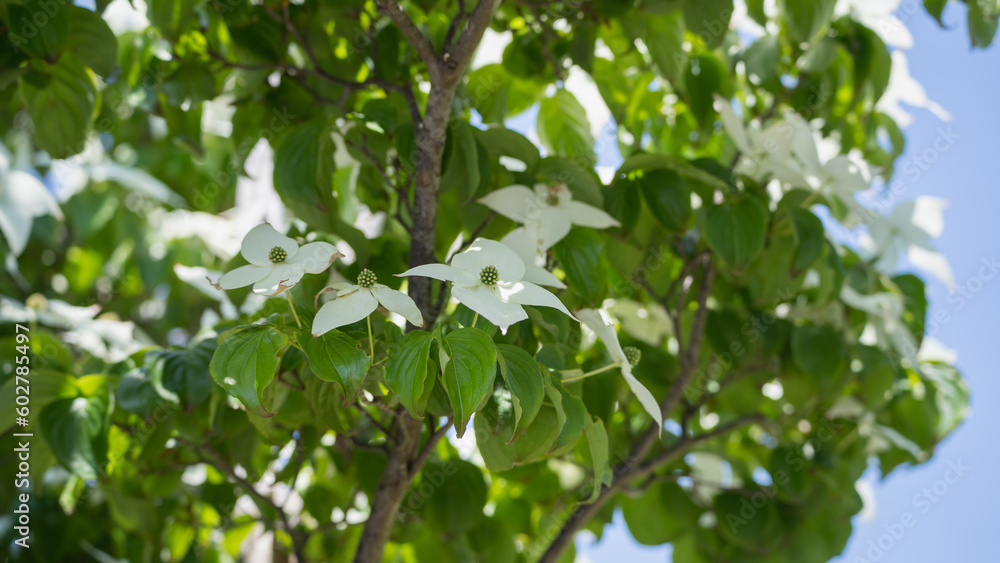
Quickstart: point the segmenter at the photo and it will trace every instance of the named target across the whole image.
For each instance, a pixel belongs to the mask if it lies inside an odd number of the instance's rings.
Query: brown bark
[[[396,0],[376,0],[379,6],[401,30],[427,67],[431,88],[422,122],[416,125],[416,159],[409,263],[410,267],[436,262],[435,247],[437,212],[443,154],[454,96],[463,74],[501,0],[480,0],[471,13],[453,49],[439,56],[429,41],[413,23]],[[355,563],[380,563],[402,500],[433,446],[443,433],[437,432],[429,436],[426,445],[421,449],[421,421],[413,419],[403,410],[399,411],[398,444],[390,450],[386,467],[371,503],[371,513],[365,525],[354,559]],[[420,309],[427,323],[433,323],[430,278],[412,277],[408,279],[410,296]]]

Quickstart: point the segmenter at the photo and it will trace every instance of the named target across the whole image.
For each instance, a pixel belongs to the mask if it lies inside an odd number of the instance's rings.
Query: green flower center
[[[270,249],[268,255],[268,259],[273,263],[277,263],[284,262],[288,256],[286,250],[279,246],[275,246]]]
[[[368,289],[374,286],[377,281],[377,277],[371,270],[367,268],[361,271],[357,279],[357,284],[362,287]]]
[[[553,193],[549,193],[546,197],[546,204],[549,206],[557,206],[559,203],[559,199],[558,195]]]
[[[490,265],[481,269],[480,278],[482,284],[490,286],[495,286],[499,280],[499,272],[495,266]]]
[[[641,359],[641,350],[635,347],[628,346],[630,347],[624,347],[623,350],[625,356],[629,363],[632,367],[636,367],[639,363]]]

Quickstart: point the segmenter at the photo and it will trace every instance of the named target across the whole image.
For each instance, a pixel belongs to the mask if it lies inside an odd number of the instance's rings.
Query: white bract
[[[768,174],[783,183],[803,186],[808,185],[799,168],[790,164],[794,135],[794,128],[787,123],[776,122],[762,128],[757,120],[753,120],[747,125],[736,115],[729,100],[716,96],[714,107],[719,112],[724,128],[740,152],[740,159],[735,170],[759,180]]]
[[[601,229],[620,225],[617,221],[604,211],[590,205],[573,200],[569,189],[563,184],[552,186],[537,184],[533,190],[523,185],[511,185],[489,193],[478,201],[503,216],[536,229],[539,247],[549,248],[567,235],[573,225],[589,227]]]
[[[108,362],[118,362],[124,360],[137,351],[153,343],[137,329],[132,321],[122,321],[112,314],[98,316],[102,307],[96,304],[86,307],[74,306],[59,300],[49,300],[36,294],[29,297],[26,305],[6,297],[0,296],[0,323],[38,323],[54,329],[66,331],[61,335],[64,341]]]
[[[612,360],[620,365],[621,372],[629,387],[649,415],[656,421],[658,429],[662,433],[663,419],[659,404],[646,387],[633,376],[630,362],[619,342],[616,327],[609,314],[605,310],[586,309],[576,311],[577,316],[582,323],[593,331],[604,344]]]
[[[186,200],[167,186],[167,185],[144,170],[115,162],[106,152],[100,138],[95,135],[88,139],[82,152],[66,159],[53,160],[48,175],[60,200],[65,201],[92,182],[113,182],[123,187],[176,208],[186,207]]]
[[[784,119],[794,131],[792,151],[800,173],[805,180],[807,186],[827,196],[836,196],[846,205],[856,210],[859,208],[854,198],[854,194],[868,189],[871,182],[871,174],[868,165],[857,150],[847,155],[840,153],[840,144],[836,140],[823,137],[821,132],[813,128],[805,119],[794,113],[787,113]]]
[[[218,289],[233,289],[253,284],[255,292],[271,296],[276,295],[292,287],[302,278],[305,273],[318,274],[326,270],[337,258],[343,256],[333,245],[323,242],[311,242],[300,247],[293,239],[279,233],[269,224],[264,223],[252,229],[244,238],[241,245],[241,254],[250,264],[235,269],[222,275],[218,281],[212,284]]]
[[[419,327],[423,326],[423,319],[419,309],[410,297],[403,293],[378,283],[375,274],[366,268],[359,274],[357,284],[343,282],[332,284],[329,288],[336,291],[336,297],[322,305],[313,320],[312,335],[316,337],[336,328],[362,320],[377,309],[380,304],[391,312],[399,314],[413,325]]]
[[[17,158],[0,142],[0,231],[4,236],[13,256],[20,256],[26,247],[29,239],[34,218],[51,215],[62,221],[63,215],[55,199],[45,186],[32,172],[29,153],[30,147],[25,139],[17,148]]]
[[[872,243],[880,256],[875,265],[881,271],[888,273],[895,272],[900,252],[905,251],[910,262],[915,266],[938,278],[952,291],[955,286],[951,270],[945,257],[935,250],[930,239],[940,236],[943,231],[943,209],[948,206],[946,200],[928,196],[919,196],[914,200],[900,204],[886,217],[873,222],[869,227]]]
[[[840,298],[844,303],[853,308],[868,314],[868,324],[874,328],[880,344],[891,346],[904,358],[910,361],[912,365],[916,365],[917,346],[912,334],[902,320],[904,309],[902,297],[897,294],[886,292],[864,295],[859,293],[846,284],[841,289]]]
[[[467,250],[454,256],[449,265],[439,264],[429,264],[415,267],[399,275],[428,277],[452,283],[452,296],[458,301],[496,325],[505,334],[510,325],[529,318],[522,305],[546,306],[557,309],[574,319],[574,317],[556,296],[536,284],[524,280],[525,266],[521,258],[507,246],[499,242],[478,237]]]
[[[876,109],[885,113],[890,117],[902,128],[909,126],[914,120],[913,115],[903,108],[902,104],[926,109],[932,112],[935,116],[944,121],[951,121],[951,114],[941,106],[929,98],[925,89],[909,72],[908,61],[904,52],[900,51],[893,51],[891,55],[891,62],[889,82],[885,92],[876,104]]]
[[[501,242],[516,252],[525,264],[524,280],[539,285],[560,288],[566,288],[565,284],[554,275],[539,264],[544,261],[544,255],[548,248],[540,246],[537,234],[537,228],[533,225],[516,228],[502,238]]]

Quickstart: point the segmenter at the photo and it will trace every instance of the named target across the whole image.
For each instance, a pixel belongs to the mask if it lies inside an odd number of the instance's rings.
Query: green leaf
[[[506,119],[523,112],[535,104],[544,92],[545,82],[519,78],[511,74],[500,64],[489,64],[473,71],[469,75],[466,95],[473,108],[481,114],[484,123],[502,124]]]
[[[681,12],[676,10],[667,13],[646,17],[646,32],[642,38],[647,46],[652,60],[661,74],[674,84],[679,84],[688,63],[688,54],[683,48],[685,29],[685,22]]]
[[[890,279],[899,289],[902,293],[904,309],[901,316],[904,323],[914,339],[918,350],[922,343],[925,333],[928,303],[925,284],[920,278],[912,274],[901,274]]]
[[[792,225],[795,242],[795,249],[792,262],[792,275],[797,276],[815,262],[822,254],[825,243],[824,228],[820,219],[808,209],[800,208],[790,208],[788,212]]]
[[[480,468],[469,462],[459,459],[451,459],[441,463],[430,463],[421,471],[422,479],[434,489],[427,501],[427,523],[439,530],[452,536],[458,536],[477,524],[483,517],[483,511],[487,498],[487,488]],[[416,494],[424,488],[422,483]]]
[[[324,120],[315,120],[298,125],[281,138],[275,150],[274,185],[280,195],[308,204],[318,204],[320,200],[320,192],[332,190],[332,173],[334,144],[329,134],[328,123]]]
[[[539,180],[565,184],[570,190],[574,200],[578,200],[601,209],[603,202],[603,197],[601,193],[601,186],[592,170],[584,168],[577,162],[568,158],[550,156],[542,159],[535,170],[535,174]]]
[[[450,333],[444,337],[443,347],[449,358],[443,373],[442,381],[453,408],[456,432],[459,437],[463,436],[469,419],[486,397],[490,394],[496,373],[497,350],[493,342],[485,332],[474,328],[461,328]]]
[[[633,538],[642,545],[661,545],[675,540],[696,523],[701,510],[683,489],[675,483],[655,483],[638,496],[622,496],[621,505],[623,517]]]
[[[32,2],[25,5],[7,3],[7,24],[11,44],[17,49],[22,49],[31,56],[52,61],[56,60],[64,48],[70,33],[70,11],[62,4],[55,2],[44,3],[40,2]]]
[[[262,404],[263,390],[271,384],[280,361],[280,354],[288,344],[288,337],[279,331],[271,324],[235,328],[220,334],[218,346],[209,367],[211,375],[218,385],[242,402],[249,412],[261,417],[272,417],[273,413],[268,412]]]
[[[781,52],[780,39],[774,35],[765,35],[751,44],[746,50],[744,57],[747,76],[752,84],[777,92],[781,87],[780,79],[781,75],[780,64]]]
[[[153,352],[150,357],[154,360],[150,369],[152,380],[160,382],[164,389],[174,394],[176,399],[189,412],[209,396],[211,389],[209,366],[217,345],[216,335],[211,333],[191,343],[188,348]]]
[[[689,31],[699,36],[710,49],[717,47],[723,40],[729,28],[729,22],[733,12],[733,0],[689,0],[683,4],[684,20]]]
[[[639,219],[642,208],[642,202],[640,194],[640,184],[638,180],[625,179],[616,181],[606,193],[605,202],[606,211],[619,221],[624,232],[632,231]]]
[[[797,66],[803,71],[809,73],[821,73],[828,69],[835,58],[839,47],[837,40],[829,37],[824,37],[813,43],[802,55],[797,62]]]
[[[349,432],[350,425],[342,418],[341,414],[344,410],[342,406],[346,401],[342,388],[336,383],[324,381],[316,377],[308,376],[304,378],[305,388],[305,397],[314,415],[318,425],[322,430],[324,427],[339,433]]]
[[[553,154],[574,158],[587,167],[593,167],[598,162],[594,147],[595,141],[590,130],[590,125],[583,107],[568,90],[558,89],[554,95],[541,101],[536,124],[539,138],[542,144]]]
[[[691,211],[691,197],[690,192],[681,176],[673,171],[665,169],[647,171],[640,180],[640,184],[643,196],[650,210],[659,222],[668,230],[680,232],[686,230]]]
[[[802,325],[793,327],[791,335],[791,346],[793,359],[801,371],[821,381],[833,379],[839,372],[845,355],[842,334],[829,325]]]
[[[458,195],[459,203],[464,204],[471,200],[475,195],[480,182],[480,177],[477,145],[472,126],[465,123],[457,123],[450,126],[448,142],[450,150],[448,152],[441,181],[441,189],[455,189]]]
[[[827,24],[833,14],[836,0],[780,0],[779,5],[785,17],[785,24],[790,34],[797,43],[807,43]]]
[[[760,508],[750,502],[749,497],[750,493],[736,492],[722,492],[714,498],[713,505],[718,521],[718,527],[720,534],[731,542],[750,551],[760,545],[761,539],[770,537],[778,522],[777,514],[774,502],[767,502]],[[753,495],[762,495],[767,499],[765,491],[758,490]]]
[[[197,13],[194,0],[147,0],[147,16],[154,27],[167,39],[172,43],[176,43],[183,32],[187,29],[188,25],[196,21]],[[233,34],[232,28],[229,34]]]
[[[589,502],[595,501],[600,494],[602,484],[611,484],[611,472],[608,464],[609,452],[608,435],[602,420],[587,414],[585,418],[584,432],[587,438],[588,448],[591,460],[591,466],[594,473],[592,491]]]
[[[958,371],[951,366],[935,362],[921,365],[921,373],[927,381],[932,382],[935,390],[934,397],[938,414],[936,434],[939,439],[945,437],[958,427],[968,414],[969,391],[965,382]]]
[[[156,386],[144,370],[136,368],[123,375],[116,389],[117,405],[124,410],[146,418],[152,413],[157,404],[166,402],[157,391]]]
[[[589,302],[595,301],[606,291],[606,263],[604,259],[604,246],[600,237],[593,229],[585,228],[573,228],[568,235],[553,247],[553,252],[565,272],[570,290]]]
[[[81,152],[88,134],[97,98],[97,93],[93,80],[85,68],[71,55],[67,53],[60,57],[58,64],[50,65],[39,63],[22,78],[22,92],[34,126],[35,136],[37,143],[54,158],[64,158]]]
[[[320,379],[337,383],[343,388],[345,395],[345,406],[353,403],[359,392],[370,367],[371,357],[359,348],[359,341],[335,329],[317,337],[304,336],[300,342],[314,374]]]
[[[474,422],[475,426],[476,442],[486,465],[492,471],[506,471],[518,466],[538,462],[545,459],[553,444],[558,437],[565,422],[565,416],[549,403],[543,404],[532,422],[516,440],[511,440],[515,427],[513,403],[509,393],[498,387],[484,409],[478,412]]]
[[[616,177],[639,170],[670,169],[690,179],[727,192],[733,187],[723,179],[698,166],[699,161],[689,162],[672,158],[668,155],[649,153],[636,153],[625,160],[616,172]]]
[[[986,48],[991,44],[996,33],[1000,16],[1000,8],[996,0],[967,0],[968,11],[967,15],[970,39],[974,48]]]
[[[923,4],[926,10],[937,22],[944,29],[944,25],[942,20],[943,12],[949,0],[924,0]]]
[[[685,72],[685,88],[687,92],[687,98],[692,113],[699,123],[703,125],[710,125],[715,113],[713,105],[715,94],[725,98],[730,98],[730,85],[729,70],[721,59],[712,54],[705,54],[692,58]]]
[[[733,203],[711,204],[706,207],[704,218],[704,227],[706,240],[709,246],[725,261],[737,268],[742,268],[751,262],[762,250],[765,242],[768,217],[768,210],[759,199],[749,196]]]
[[[549,398],[553,403],[560,417],[564,419],[560,433],[549,453],[555,457],[573,448],[576,442],[583,432],[588,413],[585,406],[580,398],[566,390],[560,383],[554,381],[545,389]]]
[[[427,366],[431,345],[434,340],[433,333],[425,331],[412,331],[404,336],[399,343],[390,350],[384,378],[387,386],[395,393],[401,404],[416,418],[422,418],[430,394],[424,392],[430,388],[425,385],[428,374]]]
[[[511,440],[515,439],[531,424],[541,407],[545,394],[544,389],[543,378],[539,364],[530,354],[521,348],[506,344],[499,344],[496,348],[500,354],[499,359],[500,370],[503,378],[511,394],[514,409],[515,427]]]
[[[570,57],[575,65],[579,67],[588,73],[592,73],[595,56],[595,46],[597,35],[597,27],[594,22],[583,20],[574,22],[570,46]]]
[[[103,376],[86,376],[94,379],[96,389],[77,397],[61,399],[54,401],[41,410],[40,423],[42,432],[52,452],[61,465],[76,475],[84,479],[97,479],[106,473],[110,415],[113,408]]]
[[[66,6],[71,17],[70,29],[66,47],[72,53],[84,64],[91,68],[95,73],[103,77],[109,76],[112,72],[117,59],[117,38],[100,15],[87,9],[76,6]]]
[[[533,169],[541,159],[538,148],[528,139],[518,132],[502,127],[497,126],[482,130],[474,130],[476,138],[492,158],[498,158],[503,155],[523,162],[528,170]]]

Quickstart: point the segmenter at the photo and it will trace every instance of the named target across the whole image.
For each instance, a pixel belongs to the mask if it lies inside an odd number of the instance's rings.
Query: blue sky
[[[958,352],[958,363],[972,390],[972,414],[961,427],[939,447],[932,461],[918,467],[897,469],[885,482],[878,482],[877,471],[868,472],[874,486],[875,512],[871,519],[855,518],[853,535],[839,561],[851,563],[880,563],[938,561],[989,562],[1000,560],[1000,552],[994,536],[1000,484],[995,472],[1000,463],[1000,443],[995,432],[1000,426],[1000,378],[996,377],[1000,358],[1000,275],[983,266],[1000,255],[1000,192],[997,188],[996,162],[1000,161],[1000,113],[995,109],[1000,88],[1000,48],[972,52],[964,24],[965,8],[951,4],[944,17],[951,29],[942,30],[922,10],[901,18],[914,35],[915,45],[908,53],[911,74],[923,84],[929,96],[953,115],[947,124],[926,110],[914,109],[915,122],[906,129],[907,148],[897,164],[899,171],[907,164],[920,170],[921,174],[896,175],[907,183],[903,200],[927,194],[949,200],[943,236],[934,242],[949,260],[961,293],[952,296],[941,282],[929,281],[930,318],[942,311],[946,319],[934,330],[934,337]],[[669,561],[670,547],[648,548],[634,544],[619,514],[599,544],[584,536],[578,541],[579,553],[594,563],[625,561],[636,563]],[[954,143],[930,164],[921,158],[945,134],[955,135]]]

